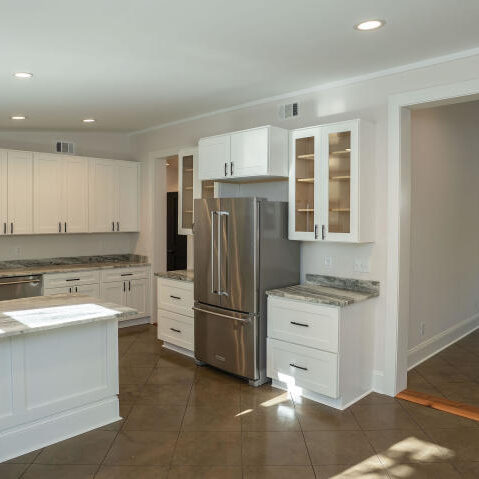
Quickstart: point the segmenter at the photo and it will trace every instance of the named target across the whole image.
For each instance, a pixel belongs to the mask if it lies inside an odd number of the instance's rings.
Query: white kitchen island
[[[62,294],[0,302],[0,462],[74,436],[119,420],[118,384],[118,320],[135,314],[135,310],[82,295],[66,295]]]

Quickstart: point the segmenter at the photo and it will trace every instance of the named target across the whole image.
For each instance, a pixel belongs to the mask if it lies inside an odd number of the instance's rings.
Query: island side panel
[[[0,393],[0,462],[119,420],[118,386],[118,322],[116,318],[102,321],[68,326],[0,339],[0,385],[10,386],[11,394]]]

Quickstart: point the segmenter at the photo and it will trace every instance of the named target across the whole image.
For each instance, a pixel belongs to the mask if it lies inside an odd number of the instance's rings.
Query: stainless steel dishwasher
[[[0,301],[37,296],[42,296],[42,282],[43,278],[42,275],[31,275],[29,276],[22,276],[6,277],[0,278]]]

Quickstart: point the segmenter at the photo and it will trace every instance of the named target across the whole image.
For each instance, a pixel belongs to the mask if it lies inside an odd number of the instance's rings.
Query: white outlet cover
[[[325,256],[324,258],[324,262],[325,266],[330,267],[332,266],[333,260],[332,262],[332,257],[330,256]]]

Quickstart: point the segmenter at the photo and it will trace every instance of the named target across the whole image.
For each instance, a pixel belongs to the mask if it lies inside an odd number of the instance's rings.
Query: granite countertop
[[[0,277],[54,273],[71,272],[83,270],[104,269],[144,266],[150,266],[146,257],[137,255],[122,254],[120,255],[82,256],[78,257],[63,257],[43,259],[0,261]]]
[[[162,278],[188,282],[194,282],[194,270],[174,270],[176,271],[159,272],[155,272],[155,276]]]
[[[324,304],[342,307],[355,303],[363,301],[370,298],[379,296],[379,282],[319,275],[307,274],[305,283],[267,291],[267,296],[274,296],[306,302]]]
[[[136,315],[137,311],[131,308],[102,301],[82,294],[56,294],[58,295],[42,296],[12,300],[0,301],[0,339],[7,337],[82,324],[114,319],[123,320]]]

